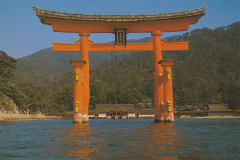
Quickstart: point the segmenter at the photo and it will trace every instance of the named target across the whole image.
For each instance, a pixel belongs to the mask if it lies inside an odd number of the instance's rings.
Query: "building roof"
[[[115,111],[120,111],[135,112],[136,110],[134,104],[97,104],[96,107],[95,112],[101,113],[100,112]]]
[[[228,106],[225,104],[210,104],[208,105],[209,109],[208,112],[225,112],[234,111],[232,110],[226,107]]]
[[[154,109],[137,109],[137,111],[135,112],[140,113],[155,113]]]
[[[130,22],[149,21],[155,21],[166,20],[184,18],[199,16],[201,16],[205,15],[204,10],[208,7],[206,6],[196,9],[185,11],[168,13],[156,14],[151,14],[131,15],[103,15],[83,14],[70,13],[51,11],[47,10],[38,8],[33,6],[32,8],[36,11],[36,15],[39,16],[40,19],[42,23],[46,23],[44,21],[44,17],[51,18],[68,20],[81,21],[88,21],[107,22]]]
[[[206,110],[201,110],[199,111],[196,110],[192,111],[180,111],[177,113],[185,114],[198,113],[204,113],[205,111]]]

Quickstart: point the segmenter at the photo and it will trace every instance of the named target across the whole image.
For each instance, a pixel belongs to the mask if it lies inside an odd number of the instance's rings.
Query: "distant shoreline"
[[[203,119],[239,119],[240,117],[240,116],[221,116],[223,117],[219,116],[208,116],[204,117],[194,117],[192,118]]]
[[[0,121],[23,121],[38,120],[51,120],[60,119],[59,117],[55,116],[46,116],[42,114],[35,114],[37,115],[31,114],[7,114],[3,113],[5,114],[0,114]]]
[[[47,116],[40,114],[35,115],[31,114],[0,114],[0,121],[27,121],[44,120],[58,120],[65,119],[60,117],[54,116]],[[210,116],[206,116],[204,117],[180,117],[175,119],[240,119],[240,116]]]
[[[240,119],[240,116],[205,116],[203,117],[179,117],[179,119]]]

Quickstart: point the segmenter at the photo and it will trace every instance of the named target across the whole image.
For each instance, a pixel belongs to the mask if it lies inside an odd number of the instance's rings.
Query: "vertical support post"
[[[73,60],[74,61],[70,61],[70,62],[74,68],[74,94],[73,111],[73,122],[80,123],[82,123],[83,114],[82,109],[82,88],[83,80],[81,74],[82,76],[82,68],[86,63],[85,61]]]
[[[162,60],[161,49],[161,41],[160,37],[162,34],[162,32],[160,31],[154,31],[153,33],[152,31],[153,40],[154,58],[154,69],[155,67],[154,76],[154,107],[155,113],[154,122],[164,122],[164,106],[163,101],[164,103],[163,86],[163,79],[162,74],[163,76],[163,70],[162,66],[157,63],[161,60]]]
[[[172,81],[172,67],[175,61],[171,60],[162,60],[158,63],[161,64],[163,67],[163,71],[164,89],[164,107],[165,111],[164,116],[164,121],[168,123],[174,122],[174,117],[173,102],[173,98]]]
[[[82,86],[83,92],[82,98],[83,108],[83,112],[82,110],[83,116],[83,123],[88,123],[89,121],[88,114],[88,110],[90,97],[89,80],[89,64],[88,47],[88,36],[91,34],[87,33],[79,33],[79,34],[81,37],[81,46],[80,44],[81,50],[81,61],[85,61],[86,63],[83,68],[83,88]]]

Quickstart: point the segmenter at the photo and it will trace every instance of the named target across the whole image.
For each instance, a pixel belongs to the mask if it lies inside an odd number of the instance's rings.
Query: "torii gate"
[[[174,61],[170,60],[162,60],[161,51],[172,50],[188,50],[189,41],[183,42],[167,42],[159,37],[165,32],[186,31],[190,24],[195,24],[199,18],[205,15],[204,10],[208,7],[206,6],[196,9],[187,11],[159,14],[135,15],[98,15],[76,14],[51,11],[33,7],[37,15],[43,24],[47,24],[52,26],[53,31],[58,32],[63,32],[78,33],[81,38],[73,43],[59,43],[53,42],[53,51],[81,51],[81,56],[80,60],[71,61],[74,68],[74,107],[73,105],[74,116],[73,121],[80,123],[88,123],[88,108],[90,96],[89,83],[89,64],[88,51],[154,51],[154,67],[155,69],[153,73],[154,77],[154,105],[155,115],[154,122],[174,122],[173,107],[172,78],[171,66],[173,65]],[[154,38],[147,43],[126,43],[126,33],[150,33]],[[115,43],[95,43],[88,39],[91,33],[115,33]]]

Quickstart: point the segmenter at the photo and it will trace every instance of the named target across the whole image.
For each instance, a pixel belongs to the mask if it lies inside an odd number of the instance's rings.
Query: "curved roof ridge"
[[[167,13],[155,14],[148,14],[128,15],[107,15],[87,14],[81,14],[71,13],[59,12],[42,9],[32,6],[33,10],[37,11],[36,12],[36,15],[40,18],[52,18],[69,20],[84,21],[94,21],[113,22],[127,22],[146,21],[156,21],[163,20],[176,19],[192,17],[205,15],[204,10],[208,8],[207,4],[206,6],[199,8],[191,10],[176,12]]]

